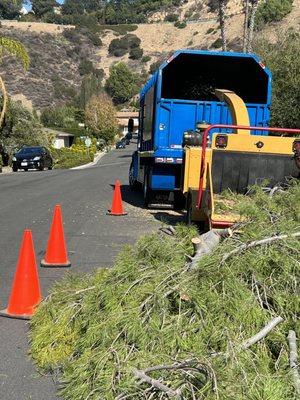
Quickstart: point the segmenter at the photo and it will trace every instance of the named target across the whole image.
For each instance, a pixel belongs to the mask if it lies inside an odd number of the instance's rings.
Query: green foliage
[[[57,149],[51,148],[51,153],[54,160],[54,169],[64,169],[73,168],[77,166],[83,165],[93,161],[95,152],[96,152],[96,148],[88,149],[83,145],[74,145],[70,148],[65,148]],[[66,353],[69,351],[66,347]]]
[[[244,218],[241,232],[222,242],[212,254],[201,259],[197,269],[190,271],[186,269],[187,256],[192,254],[191,238],[197,234],[195,229],[177,225],[175,237],[151,235],[141,238],[134,247],[125,246],[112,269],[100,269],[92,276],[69,276],[55,287],[50,296],[41,304],[31,323],[31,354],[40,367],[47,371],[61,371],[63,384],[62,396],[64,400],[78,399],[111,400],[126,395],[135,400],[164,398],[160,392],[144,383],[134,380],[133,370],[149,368],[156,365],[168,365],[189,359],[200,362],[204,371],[197,373],[154,371],[148,374],[175,389],[182,389],[182,399],[217,399],[212,381],[214,375],[218,385],[218,398],[224,400],[240,399],[259,400],[297,400],[288,366],[287,334],[289,329],[295,329],[300,334],[298,321],[299,305],[297,278],[299,274],[299,262],[300,240],[292,238],[247,250],[222,262],[223,255],[243,243],[281,233],[291,233],[299,230],[300,214],[300,184],[295,182],[284,192],[271,197],[258,187],[253,188],[248,197],[227,195],[236,202],[235,208]],[[285,321],[248,350],[239,350],[240,345],[259,331],[272,319],[280,314]],[[205,367],[211,372],[205,373]]]
[[[0,62],[2,56],[4,52],[6,52],[16,57],[20,60],[21,60],[25,69],[29,68],[30,61],[29,56],[25,47],[20,42],[13,39],[0,36]]]
[[[206,33],[207,34],[212,34],[210,33],[214,32],[214,28],[209,28]]]
[[[104,93],[100,94],[101,95],[91,97],[89,101],[86,106],[85,115],[85,119],[86,125],[89,129],[92,134],[98,138],[105,140],[106,143],[113,143],[116,136],[118,132],[118,123],[116,117],[116,111],[110,98]]]
[[[268,0],[259,4],[255,19],[255,25],[256,29],[262,29],[265,24],[272,22],[277,22],[282,20],[285,16],[291,12],[293,5],[293,0]]]
[[[129,53],[129,58],[134,60],[141,59],[143,55],[143,49],[140,48],[140,47],[136,47],[132,49],[131,49]]]
[[[263,61],[273,73],[273,91],[271,111],[271,121],[273,126],[292,128],[300,128],[300,110],[299,106],[300,96],[300,34],[290,31],[287,35],[283,35],[276,43],[269,43],[265,40],[260,40],[254,44],[254,49],[261,57]]]
[[[123,37],[119,39],[113,39],[110,44],[108,49],[109,53],[109,54],[117,56],[123,55],[125,54],[132,49],[139,47],[141,41],[136,35],[132,34],[128,34]]]
[[[143,56],[141,60],[142,63],[146,63],[150,61],[151,60],[151,56],[147,55],[148,56]]]
[[[9,149],[21,148],[24,145],[41,145],[49,147],[53,138],[42,132],[42,127],[37,117],[36,113],[33,113],[26,108],[19,102],[9,101],[9,102],[4,124],[0,132],[0,142],[4,144]]]
[[[138,91],[138,84],[139,80],[137,75],[130,71],[125,63],[120,62],[120,63],[113,65],[110,69],[110,75],[105,84],[105,88],[113,100],[115,104],[120,104],[124,103],[132,98]]]
[[[174,26],[179,29],[183,29],[187,26],[186,22],[182,21],[178,21],[174,23]]]
[[[102,81],[104,76],[104,72],[103,69],[99,69],[101,70],[97,70],[92,74],[84,77],[81,84],[80,92],[77,97],[75,101],[75,103],[79,108],[84,109],[85,109],[86,105],[92,96],[94,95],[98,96],[99,95],[103,92]]]
[[[174,13],[169,13],[171,14],[167,14],[164,19],[167,22],[174,22],[178,21],[179,17],[178,15]]]
[[[94,69],[93,63],[89,60],[85,58],[82,58],[79,65],[78,69],[81,76],[86,75],[93,73]]]
[[[221,48],[222,46],[222,40],[221,38],[217,38],[211,45],[211,48],[216,49]]]
[[[52,80],[53,85],[54,95],[56,99],[60,99],[65,101],[72,100],[76,97],[77,92],[76,90],[73,86],[69,86],[69,84],[59,76],[55,76]]]
[[[47,13],[53,11],[53,8],[57,5],[56,0],[31,0],[32,9],[35,15],[40,18],[41,17]]]
[[[41,116],[41,121],[44,126],[54,128],[78,128],[78,122],[84,122],[84,114],[78,109],[73,106],[68,106],[66,105],[61,107],[55,108],[47,108],[42,111]]]
[[[0,5],[0,19],[13,19],[19,15],[19,12],[22,6],[23,2],[22,0],[1,0]]]

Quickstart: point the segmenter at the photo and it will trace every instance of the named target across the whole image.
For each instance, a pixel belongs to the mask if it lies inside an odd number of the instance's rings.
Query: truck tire
[[[130,164],[129,173],[129,183],[130,189],[136,191],[139,187],[139,183],[134,179],[133,168],[133,163]]]
[[[149,186],[149,173],[146,173],[144,178],[143,191],[144,206],[147,208],[148,208],[151,198],[151,196],[152,192],[150,187]]]

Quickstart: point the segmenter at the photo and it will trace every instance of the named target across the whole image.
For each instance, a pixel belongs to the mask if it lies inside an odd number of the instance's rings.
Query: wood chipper
[[[225,90],[216,90],[216,95],[226,103],[232,115],[233,125],[218,124],[212,125],[199,125],[198,130],[193,133],[189,132],[185,137],[182,183],[182,191],[186,197],[187,223],[195,222],[202,224],[204,229],[227,228],[239,221],[240,216],[228,213],[224,214],[219,206],[223,201],[221,193],[226,189],[236,193],[245,194],[250,185],[265,182],[270,187],[286,182],[288,178],[296,178],[300,176],[300,130],[279,128],[257,127],[250,126],[247,109],[242,99],[233,92]],[[251,134],[254,130],[256,135]]]

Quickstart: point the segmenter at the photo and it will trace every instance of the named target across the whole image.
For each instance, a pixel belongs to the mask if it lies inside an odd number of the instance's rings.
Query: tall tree
[[[106,82],[105,87],[106,90],[112,98],[115,104],[120,104],[124,103],[132,98],[138,91],[138,77],[135,73],[131,72],[125,63],[121,62],[114,65],[110,68],[110,75]]]
[[[57,4],[56,0],[31,0],[32,9],[36,16],[40,18],[41,17],[47,13],[54,10],[53,9]]]
[[[255,22],[255,18],[257,10],[259,4],[259,0],[250,0],[251,6],[251,8],[249,20],[249,30],[247,40],[247,44],[246,51],[248,52],[252,52],[252,45],[253,37]]]
[[[1,0],[0,3],[0,19],[12,19],[16,17],[20,14],[20,12],[23,2],[22,0]]]
[[[87,127],[92,131],[93,135],[100,139],[104,139],[108,143],[112,143],[114,139],[118,132],[118,124],[116,116],[116,110],[111,100],[107,94],[103,93],[97,96],[93,96],[89,101],[86,106],[85,113],[85,118]]]
[[[228,0],[219,0],[218,8],[219,16],[219,20],[221,33],[222,45],[222,50],[225,51],[227,50],[227,42],[226,27],[227,29],[226,22],[226,7]]]
[[[249,11],[249,0],[244,0],[244,24],[243,41],[243,52],[246,52],[247,50],[248,33],[248,29]]]

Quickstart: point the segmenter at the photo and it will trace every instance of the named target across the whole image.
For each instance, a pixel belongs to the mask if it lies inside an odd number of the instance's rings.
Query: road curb
[[[107,153],[105,151],[98,154],[97,154],[93,162],[92,162],[82,165],[75,167],[69,169],[73,170],[77,170],[89,168],[97,164],[100,159]]]

